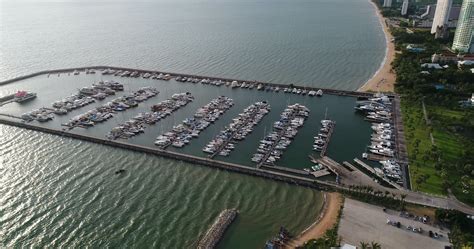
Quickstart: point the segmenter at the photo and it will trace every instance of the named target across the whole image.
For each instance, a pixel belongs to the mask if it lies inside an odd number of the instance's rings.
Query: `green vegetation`
[[[370,243],[362,241],[361,241],[359,245],[359,248],[364,249],[381,249],[381,245],[378,243],[373,241]]]
[[[425,69],[421,68],[422,63],[430,62],[430,58],[433,53],[441,51],[451,41],[447,40],[437,41],[426,31],[415,31],[412,35],[401,29],[391,29],[396,41],[396,47],[399,51],[392,65],[397,75],[396,91],[402,96],[402,112],[410,164],[410,177],[412,189],[438,195],[448,195],[450,190],[459,200],[474,206],[473,182],[474,172],[474,108],[461,108],[458,101],[467,100],[474,91],[474,76],[468,68],[458,68],[456,64],[448,64],[449,68],[441,70]],[[411,53],[404,48],[410,43],[421,44],[426,50],[420,53]],[[424,101],[426,112],[426,119],[424,114],[422,105]],[[436,90],[436,86],[443,87]],[[424,70],[428,73],[420,73]]]
[[[468,218],[466,214],[456,210],[451,210],[437,209],[435,213],[436,219],[442,224],[448,227],[451,231],[449,235],[450,242],[453,244],[454,248],[474,248],[474,221]]]
[[[341,190],[341,193],[354,199],[364,202],[372,204],[377,205],[396,210],[404,210],[406,204],[405,200],[406,196],[405,194],[401,194],[398,199],[396,194],[386,191],[374,190],[374,188],[370,186],[348,185],[349,190]]]
[[[443,189],[441,177],[435,167],[437,159],[431,152],[434,148],[431,142],[430,134],[430,130],[427,129],[423,114],[421,101],[404,98],[402,102],[402,112],[405,130],[405,137],[407,141],[407,146],[410,162],[410,180],[413,190],[421,191],[434,194],[445,194]]]

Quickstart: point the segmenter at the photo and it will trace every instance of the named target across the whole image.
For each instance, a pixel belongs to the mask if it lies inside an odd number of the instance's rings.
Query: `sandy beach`
[[[337,216],[342,204],[342,196],[338,192],[325,193],[325,202],[323,210],[317,220],[300,234],[288,243],[286,248],[295,248],[298,246],[302,246],[307,240],[318,238],[322,236],[328,229],[332,228],[337,221]]]
[[[395,56],[395,47],[392,41],[393,38],[386,23],[384,18],[381,14],[379,9],[373,2],[368,0],[373,4],[383,28],[385,34],[387,46],[385,57],[383,62],[381,66],[371,79],[370,79],[363,85],[357,91],[363,91],[386,92],[394,92],[394,85],[396,80],[396,76],[394,72],[392,72],[391,64]]]

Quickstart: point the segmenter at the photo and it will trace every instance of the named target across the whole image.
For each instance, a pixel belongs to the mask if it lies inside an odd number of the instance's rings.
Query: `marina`
[[[190,142],[191,139],[198,137],[200,133],[213,123],[233,105],[233,100],[224,96],[219,96],[218,98],[214,99],[210,102],[197,110],[193,117],[185,119],[182,123],[173,127],[172,131],[167,132],[157,137],[155,144],[161,148],[164,149],[170,145],[179,148],[181,148]]]
[[[321,128],[319,131],[318,135],[314,137],[315,141],[314,140],[313,150],[318,151],[320,151],[320,157],[324,157],[326,153],[328,145],[334,129],[336,123],[334,121],[325,119],[321,121]]]
[[[217,155],[222,156],[228,156],[233,149],[235,148],[235,144],[239,141],[243,140],[249,133],[253,131],[253,126],[257,125],[262,119],[270,110],[270,106],[265,102],[257,102],[244,109],[244,112],[239,114],[238,117],[234,118],[231,123],[212,140],[211,140],[202,151],[212,154],[208,157],[212,158]]]
[[[47,89],[54,89],[61,81],[84,82],[83,85],[78,84],[75,88],[89,87],[86,82],[93,82],[93,86],[110,82],[120,82],[123,86],[123,91],[117,91],[114,98],[121,100],[113,105],[118,110],[103,109],[103,104],[96,100],[89,105],[90,111],[81,114],[79,108],[62,115],[55,115],[53,121],[47,122],[33,121],[29,123],[51,129],[61,129],[65,126],[89,128],[66,131],[89,137],[105,137],[109,139],[126,139],[128,143],[142,148],[157,147],[160,154],[175,153],[188,155],[194,158],[217,158],[216,163],[228,163],[247,167],[260,168],[265,171],[308,179],[321,179],[335,181],[337,177],[337,168],[327,168],[327,162],[314,164],[305,158],[314,152],[315,128],[321,125],[321,120],[326,120],[326,109],[331,108],[331,125],[325,121],[317,134],[328,137],[324,153],[337,162],[348,161],[364,152],[372,128],[362,115],[352,109],[359,101],[355,96],[368,99],[373,98],[372,94],[342,91],[332,91],[328,89],[313,89],[299,86],[226,79],[149,71],[129,70],[130,76],[115,76],[120,69],[111,67],[93,68],[96,73],[86,73],[82,70],[64,72],[54,77],[44,74],[21,80],[12,84],[16,88],[27,89],[38,93],[38,98],[21,105],[9,104],[0,109],[0,113],[7,115],[18,116],[31,110],[35,110],[54,102],[57,98],[54,91],[38,91],[35,81],[48,85]],[[165,111],[159,115],[155,113],[160,107],[159,103],[168,103],[169,97],[181,92],[190,94],[193,100],[177,109]],[[156,96],[158,102],[148,103],[145,96],[153,91],[149,89],[160,89],[160,94]],[[113,117],[108,122],[94,121],[95,117],[102,117],[103,113],[110,113]],[[145,89],[150,92],[136,99],[138,92]],[[336,122],[339,128],[337,133],[331,132]],[[363,132],[352,133],[354,126]],[[137,104],[135,108],[126,108],[122,104],[129,106]],[[146,130],[146,136],[136,136]],[[308,173],[302,169],[310,169]],[[72,119],[77,120],[71,124]],[[347,143],[354,145],[348,147]]]
[[[189,93],[181,93],[179,94],[173,94],[171,98],[163,101],[151,107],[151,112],[142,112],[130,120],[118,126],[113,128],[106,136],[107,138],[112,139],[116,139],[121,138],[126,139],[144,132],[146,125],[152,125],[161,120],[172,114],[172,113],[180,108],[185,106],[195,98]]]
[[[385,95],[381,94],[375,94],[374,97],[368,98],[360,98],[357,102],[356,110],[362,112],[366,116],[365,120],[371,122],[372,135],[370,144],[367,147],[367,151],[361,155],[365,159],[379,162],[382,169],[375,167],[372,171],[389,182],[395,182],[400,186],[404,186],[404,179],[402,169],[395,158],[395,144],[394,127],[392,113],[392,99]]]
[[[309,109],[297,103],[289,106],[280,114],[280,119],[273,124],[273,131],[269,133],[266,137],[261,140],[257,151],[252,158],[253,162],[257,163],[257,168],[264,164],[269,165],[273,165],[283,155],[283,151],[291,144],[293,138],[297,135],[299,127],[303,126],[305,120],[309,115]]]
[[[103,122],[111,118],[118,112],[126,111],[128,109],[138,106],[140,102],[147,100],[152,97],[156,96],[159,92],[157,89],[149,87],[143,87],[136,91],[126,96],[119,97],[101,106],[91,110],[83,114],[74,117],[69,120],[69,122],[62,124],[70,129],[77,127],[85,128],[90,127]]]

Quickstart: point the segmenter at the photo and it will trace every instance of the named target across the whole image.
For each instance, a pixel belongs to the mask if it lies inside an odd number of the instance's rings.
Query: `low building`
[[[474,107],[474,93],[473,93],[470,99],[468,99],[464,101],[459,101],[459,102],[462,108],[463,107]]]
[[[465,66],[469,66],[474,65],[474,60],[464,60],[462,61],[458,61],[458,67]]]
[[[436,53],[432,55],[431,59],[432,63],[448,63],[452,62],[453,63],[457,63],[458,61],[469,60],[474,60],[474,54],[467,54],[461,55],[463,54],[457,54],[447,51],[440,53]]]
[[[443,69],[443,68],[440,64],[434,63],[424,63],[420,66],[423,68],[431,69],[435,69],[440,70],[438,69]]]
[[[410,52],[414,52],[417,53],[425,51],[425,48],[420,47],[414,44],[411,44],[407,45],[406,49]]]

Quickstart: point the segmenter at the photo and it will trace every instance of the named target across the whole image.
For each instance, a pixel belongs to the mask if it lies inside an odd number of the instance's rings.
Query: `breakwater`
[[[127,71],[135,71],[141,74],[147,73],[151,74],[155,73],[156,74],[162,73],[163,74],[169,74],[171,78],[182,77],[188,77],[202,79],[220,80],[225,81],[252,82],[258,84],[263,84],[270,87],[278,87],[282,88],[289,87],[294,87],[304,89],[310,91],[316,91],[320,89],[324,91],[325,94],[328,94],[344,96],[363,97],[368,97],[374,95],[368,92],[364,92],[341,90],[321,88],[302,86],[291,84],[287,84],[264,82],[252,80],[243,80],[211,76],[194,75],[190,74],[179,73],[150,70],[139,69],[119,67],[109,66],[89,66],[87,67],[80,67],[60,69],[48,70],[41,71],[7,80],[0,82],[0,85],[4,85],[18,81],[26,79],[45,74],[50,74],[71,73],[75,71],[96,70],[100,70],[109,69]]]
[[[200,241],[197,247],[199,249],[211,249],[215,247],[222,237],[225,231],[228,227],[235,219],[238,213],[237,209],[226,209],[220,213],[218,217]]]
[[[121,141],[111,140],[85,135],[70,132],[63,130],[49,128],[17,121],[0,118],[0,124],[3,124],[56,135],[66,137],[73,138],[81,140],[124,149],[151,154],[163,157],[182,161],[194,164],[211,167],[223,170],[255,176],[262,177],[274,180],[311,188],[322,191],[333,189],[338,186],[331,183],[315,180],[300,176],[291,174],[289,171],[285,172],[279,172],[261,169],[227,162],[219,161],[207,158],[199,157],[166,150],[133,144]]]

